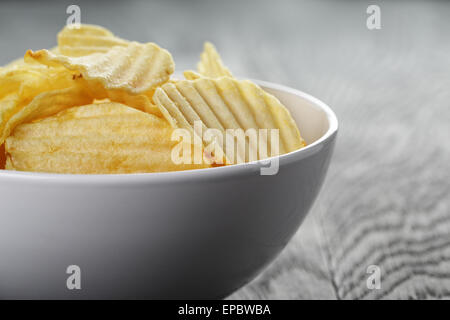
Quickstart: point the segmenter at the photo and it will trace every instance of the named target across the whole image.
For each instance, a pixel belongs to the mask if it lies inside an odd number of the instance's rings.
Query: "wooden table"
[[[450,298],[450,215],[449,204],[450,182],[450,3],[442,1],[398,2],[370,1],[381,7],[381,30],[368,30],[366,26],[368,2],[342,1],[161,1],[110,1],[79,1],[82,12],[82,22],[104,25],[120,36],[141,41],[155,41],[172,52],[179,71],[194,67],[204,40],[214,41],[226,63],[235,74],[285,84],[312,94],[329,104],[336,112],[340,121],[340,130],[334,157],[324,186],[307,219],[280,257],[257,279],[230,297],[237,299],[307,299]],[[67,2],[26,2],[0,2],[0,64],[5,63],[22,54],[29,48],[38,49],[55,45],[55,34],[65,22]],[[381,289],[369,289],[367,267],[377,265],[381,272]]]

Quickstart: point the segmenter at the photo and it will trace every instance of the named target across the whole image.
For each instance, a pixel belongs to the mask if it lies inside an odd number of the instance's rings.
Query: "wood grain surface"
[[[178,71],[194,67],[204,40],[215,42],[228,67],[237,75],[280,83],[308,92],[329,104],[337,114],[340,122],[340,130],[333,160],[323,188],[307,219],[285,250],[271,266],[253,282],[232,295],[231,299],[363,299],[450,298],[450,214],[449,205],[450,183],[450,2],[444,1],[236,1],[75,1],[82,9],[82,22],[104,25],[120,36],[141,41],[154,41],[173,52]],[[73,2],[60,1],[16,2],[2,1],[0,5],[0,64],[4,64],[30,49],[55,46],[55,33],[66,23],[66,6]],[[370,31],[366,26],[368,4],[378,4],[381,10],[382,29]],[[381,271],[381,290],[371,290],[366,286],[369,265],[378,265]]]

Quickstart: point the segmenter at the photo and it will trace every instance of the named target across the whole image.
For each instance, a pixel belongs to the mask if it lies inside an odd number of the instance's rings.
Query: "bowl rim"
[[[6,170],[0,170],[0,181],[4,178],[18,180],[46,181],[58,183],[107,184],[130,184],[143,183],[147,184],[152,183],[168,183],[187,181],[192,182],[194,179],[209,180],[239,175],[246,173],[253,174],[258,171],[265,165],[258,161],[251,162],[220,167],[179,171],[144,173],[112,174],[72,174],[33,172]],[[249,79],[262,87],[279,91],[283,91],[300,97],[312,103],[313,107],[317,108],[325,112],[329,126],[327,131],[317,140],[303,148],[278,156],[279,161],[280,171],[282,166],[304,158],[316,153],[326,144],[330,142],[337,133],[338,129],[338,121],[336,116],[332,109],[325,103],[311,95],[296,89],[280,84],[259,80]],[[264,161],[275,158],[271,157]]]

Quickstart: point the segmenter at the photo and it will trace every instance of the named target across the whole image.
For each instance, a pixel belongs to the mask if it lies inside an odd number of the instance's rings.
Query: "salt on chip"
[[[106,90],[119,89],[124,90],[133,94],[138,94],[153,90],[157,87],[169,80],[170,76],[174,71],[174,62],[169,52],[153,43],[141,44],[136,42],[132,42],[127,46],[118,46],[114,47],[105,53],[95,53],[87,56],[77,57],[71,57],[62,55],[54,54],[45,49],[35,52],[29,50],[25,56],[25,60],[30,59],[52,67],[63,66],[72,71],[79,71],[86,80],[100,82]]]
[[[7,155],[6,169],[13,170],[64,173],[95,174],[128,173],[170,171],[204,168],[210,166],[203,164],[175,164],[172,160],[172,150],[177,143],[171,139],[173,129],[164,119],[140,111],[118,103],[100,103],[67,109],[53,116],[34,122],[19,125],[7,139],[5,144]]]
[[[127,46],[129,42],[128,41],[115,36],[112,32],[100,26],[84,24],[76,25],[71,24],[65,27],[57,36],[59,52],[64,55],[75,57],[88,55],[93,53],[106,52],[115,46]]]
[[[296,125],[288,110],[273,96],[263,90],[255,84],[247,80],[238,80],[226,77],[216,79],[206,78],[200,78],[196,80],[181,80],[174,83],[168,83],[157,89],[154,95],[154,101],[171,125],[180,128],[193,128],[195,121],[201,121],[203,127],[219,130],[225,137],[227,129],[241,129],[245,132],[249,129],[278,129],[280,140],[275,142],[270,139],[259,141],[259,145],[247,139],[245,147],[251,153],[257,152],[259,159],[267,157],[267,150],[271,150],[271,143],[278,143],[278,150],[279,154],[287,153],[305,146],[304,142]],[[231,155],[227,153],[226,155],[232,162],[240,160],[235,158],[230,159]],[[245,159],[249,161],[248,154]]]

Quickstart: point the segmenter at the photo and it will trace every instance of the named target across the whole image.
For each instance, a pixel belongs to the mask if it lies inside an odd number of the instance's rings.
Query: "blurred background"
[[[449,208],[450,180],[450,1],[420,1],[252,0],[212,1],[201,0],[137,1],[16,1],[0,1],[0,66],[23,55],[27,49],[49,48],[56,45],[56,34],[65,24],[68,17],[66,10],[71,3],[81,7],[81,22],[102,25],[121,37],[142,42],[155,42],[172,52],[178,72],[195,67],[204,41],[214,42],[226,65],[238,76],[284,84],[309,93],[329,104],[339,117],[340,129],[336,150],[324,187],[308,218],[281,256],[257,279],[233,295],[234,299],[261,298],[301,299],[306,298],[341,299],[370,298],[450,298],[450,212]],[[381,289],[372,290],[367,285],[367,269],[371,264],[381,268]],[[381,12],[381,28],[373,30],[367,28],[368,5],[378,5]]]

